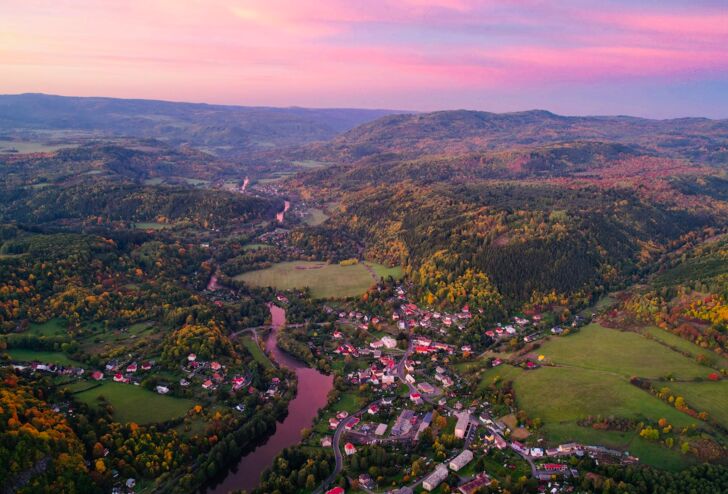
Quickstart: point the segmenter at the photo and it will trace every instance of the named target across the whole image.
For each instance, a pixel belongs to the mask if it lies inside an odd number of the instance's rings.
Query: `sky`
[[[693,116],[728,118],[728,0],[183,0],[1,0],[0,11],[0,93],[38,92],[79,96],[103,96],[265,106],[346,107],[381,108],[424,111],[463,108],[502,112],[539,108],[563,114],[623,114],[663,118]]]

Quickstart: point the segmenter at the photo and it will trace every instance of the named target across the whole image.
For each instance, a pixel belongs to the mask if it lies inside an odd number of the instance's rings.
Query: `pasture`
[[[13,360],[20,362],[31,362],[35,361],[48,364],[56,364],[70,367],[73,366],[82,366],[79,362],[74,361],[63,353],[59,352],[35,350],[18,348],[19,349],[9,349],[7,352]]]
[[[77,393],[74,398],[93,407],[99,404],[99,397],[103,396],[113,407],[115,420],[123,423],[132,422],[140,424],[163,422],[183,415],[194,406],[194,402],[190,400],[161,395],[138,386],[112,382],[105,382],[100,386]]]
[[[628,378],[634,376],[655,379],[671,375],[676,378],[685,379],[704,377],[708,374],[707,368],[659,343],[634,332],[626,332],[605,328],[597,324],[591,324],[584,327],[576,334],[561,338],[553,338],[542,345],[538,352],[544,355],[547,363],[570,368],[608,372]]]
[[[257,362],[267,368],[272,368],[274,367],[272,363],[268,357],[261,349],[255,341],[249,336],[244,336],[240,339],[243,345]]]
[[[282,290],[310,288],[313,298],[342,298],[360,295],[373,285],[381,273],[390,272],[396,272],[397,268],[392,269],[372,263],[366,263],[374,273],[374,277],[362,263],[349,266],[343,266],[336,264],[327,264],[322,262],[294,261],[290,262],[277,263],[269,268],[244,273],[234,278],[254,286],[264,287],[268,286]]]
[[[682,396],[690,407],[699,411],[705,411],[709,413],[710,417],[724,427],[728,428],[728,381],[724,380],[717,382],[708,381],[693,383],[667,383],[666,386],[670,388],[675,396]]]
[[[323,223],[328,219],[328,215],[321,209],[317,208],[311,208],[303,215],[303,220],[307,225],[312,226],[317,226]]]
[[[640,438],[634,431],[622,432],[597,430],[578,425],[579,421],[589,416],[616,417],[655,422],[661,417],[677,427],[703,424],[700,420],[683,413],[649,393],[629,383],[632,376],[655,379],[670,375],[687,380],[706,377],[710,370],[661,343],[634,332],[622,332],[591,324],[572,336],[548,339],[535,353],[544,354],[546,366],[530,371],[507,365],[485,370],[480,377],[480,386],[487,386],[497,377],[506,381],[512,381],[519,408],[525,410],[531,418],[541,418],[545,435],[553,443],[572,441],[603,445],[628,450],[646,463],[665,469],[676,470],[689,464],[691,459],[658,444]],[[664,384],[685,398],[689,404],[700,411],[704,410],[720,421],[725,421],[728,407],[728,390],[723,382],[668,382]]]

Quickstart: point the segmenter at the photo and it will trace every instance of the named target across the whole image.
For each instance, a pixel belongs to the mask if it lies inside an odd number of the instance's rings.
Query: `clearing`
[[[294,261],[275,264],[269,268],[244,273],[235,277],[236,280],[241,280],[253,286],[268,286],[283,290],[310,288],[312,296],[316,298],[341,298],[361,295],[375,283],[375,279],[387,273],[394,273],[401,272],[401,268],[390,268],[372,263],[360,263],[349,266],[342,266],[338,264],[327,264],[322,262]],[[369,268],[374,274],[370,273]]]
[[[161,395],[138,386],[111,382],[105,382],[100,386],[73,395],[76,399],[93,407],[99,403],[99,397],[103,396],[113,406],[115,419],[122,423],[133,422],[141,424],[164,422],[181,416],[194,406],[194,402],[190,400]]]

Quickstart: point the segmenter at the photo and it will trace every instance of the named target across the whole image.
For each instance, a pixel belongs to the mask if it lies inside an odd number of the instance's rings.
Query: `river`
[[[284,201],[284,210],[276,214],[276,218],[279,223],[283,223],[285,214],[289,209],[290,207],[290,202],[286,200],[287,201]]]
[[[266,341],[266,350],[279,364],[292,370],[296,373],[298,381],[298,392],[295,398],[289,403],[288,414],[282,423],[278,423],[274,434],[262,445],[242,458],[220,483],[206,492],[213,494],[225,494],[229,491],[244,489],[250,491],[257,486],[261,473],[272,464],[275,457],[285,448],[298,444],[301,440],[300,430],[311,426],[320,408],[326,407],[328,394],[333,386],[333,376],[328,376],[308,367],[302,362],[282,351],[277,345],[277,335],[279,330],[285,323],[285,310],[270,303],[270,310],[272,321],[272,330]]]

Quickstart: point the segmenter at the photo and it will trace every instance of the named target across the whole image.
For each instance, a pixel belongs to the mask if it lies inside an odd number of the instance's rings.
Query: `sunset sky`
[[[505,111],[541,108],[565,114],[627,114],[656,117],[705,116],[728,118],[728,0],[688,0],[349,0],[3,0],[0,5],[0,93],[41,92],[66,95],[131,97],[247,105],[385,108],[423,110],[462,108]]]

